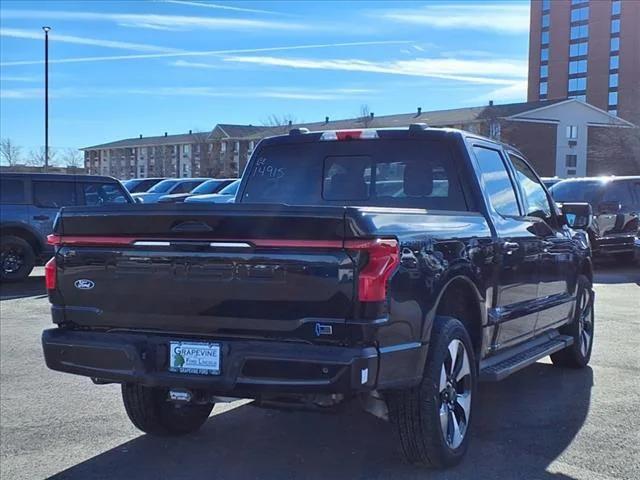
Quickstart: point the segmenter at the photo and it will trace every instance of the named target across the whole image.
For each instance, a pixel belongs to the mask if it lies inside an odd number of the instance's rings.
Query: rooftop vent
[[[289,126],[293,125],[292,124],[292,120],[289,120],[288,123]]]
[[[189,132],[190,136],[192,134],[192,130],[190,128]]]
[[[415,116],[420,116],[422,112],[422,108],[420,107],[418,107],[417,110],[417,115]]]
[[[142,139],[143,137],[142,133],[141,135],[140,133],[139,138]]]
[[[489,100],[489,106],[493,106],[494,105],[494,101],[493,100]]]
[[[374,112],[371,112],[370,114],[370,118],[373,119],[374,117]]]
[[[329,116],[326,116],[325,119],[325,123],[329,123]]]
[[[167,137],[168,135],[168,133],[166,132],[164,132],[164,136]]]

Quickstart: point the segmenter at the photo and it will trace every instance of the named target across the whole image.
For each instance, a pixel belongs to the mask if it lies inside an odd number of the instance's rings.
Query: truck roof
[[[3,172],[0,174],[4,177],[12,176],[15,177],[31,178],[41,180],[79,180],[98,181],[106,183],[116,183],[119,181],[113,177],[97,175],[77,174],[47,173],[12,172]]]

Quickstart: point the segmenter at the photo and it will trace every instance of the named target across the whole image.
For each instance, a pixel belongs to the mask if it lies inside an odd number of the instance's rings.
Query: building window
[[[611,33],[619,33],[620,31],[620,19],[613,19],[611,22]]]
[[[576,9],[571,10],[571,22],[576,22],[588,20],[589,16],[589,8],[588,6],[580,8]]]
[[[569,95],[568,98],[572,99],[576,99],[581,101],[586,102],[586,95],[582,94],[577,94],[579,95]]]
[[[570,39],[573,40],[577,39],[586,38],[588,37],[589,31],[588,25],[581,25],[577,26],[572,26],[570,32]]]
[[[619,57],[618,55],[614,55],[610,57],[610,70],[617,70],[619,67]]]
[[[589,0],[571,0],[571,5],[577,5],[585,3],[588,3]]]
[[[617,109],[613,108],[614,109],[609,109],[608,112],[609,113],[615,116],[617,116]]]
[[[614,107],[617,106],[618,102],[618,92],[609,92],[608,97],[608,104],[610,107]]]
[[[618,87],[618,74],[616,73],[614,74],[610,74],[609,77],[609,87],[612,88]]]
[[[577,155],[575,154],[567,154],[565,160],[565,164],[566,168],[576,168],[577,166]]]
[[[615,52],[619,51],[620,45],[620,38],[618,37],[612,37],[610,41],[610,50],[611,52]]]
[[[226,146],[227,148],[226,142],[221,142],[221,153],[226,153]]]
[[[578,126],[576,125],[568,125],[566,128],[566,133],[567,139],[577,139],[578,137]]]
[[[611,15],[619,15],[621,12],[621,4],[620,0],[614,0],[612,1],[611,10]]]
[[[541,61],[543,62],[548,61],[549,57],[549,49],[547,48],[542,48],[541,51]]]
[[[539,90],[539,94],[542,96],[546,96],[547,94],[548,88],[548,84],[545,80],[544,82],[540,82]]]
[[[544,45],[548,45],[549,43],[549,31],[542,31],[541,34],[541,43]]]
[[[550,10],[550,6],[551,0],[542,0],[542,12]]]
[[[548,76],[548,65],[541,65],[540,70],[540,78],[547,78]]]
[[[578,91],[582,91],[586,90],[586,81],[587,81],[586,77],[579,77],[581,78],[577,78],[569,79],[568,86],[568,91],[571,92]]]
[[[543,14],[542,17],[542,28],[546,28],[550,26],[550,15],[548,14]]]
[[[569,74],[586,73],[587,69],[587,60],[580,60],[578,61],[570,61],[569,64]]]
[[[586,42],[580,42],[582,43],[571,44],[570,47],[570,57],[574,57],[587,55],[588,51],[588,43]]]

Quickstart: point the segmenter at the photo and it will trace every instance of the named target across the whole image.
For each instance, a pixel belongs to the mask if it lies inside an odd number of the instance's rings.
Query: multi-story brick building
[[[528,101],[536,101],[546,99],[578,98],[638,125],[640,120],[640,0],[531,0]]]
[[[431,126],[459,128],[504,141],[521,149],[542,175],[564,177],[597,174],[638,174],[640,170],[640,131],[635,125],[598,108],[575,99],[564,99],[496,105],[492,102],[485,106],[425,112],[418,108],[415,112],[403,114],[339,120],[331,120],[327,117],[321,122],[271,127],[218,124],[211,133],[128,139],[85,148],[85,168],[90,173],[112,175],[122,179],[136,177],[163,176],[190,176],[231,177],[241,175],[250,156],[258,142],[265,137],[285,133],[292,127],[320,130],[402,127],[414,123],[426,123]]]

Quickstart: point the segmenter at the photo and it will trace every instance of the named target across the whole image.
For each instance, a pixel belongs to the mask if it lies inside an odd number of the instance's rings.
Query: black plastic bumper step
[[[521,369],[526,367],[534,363],[538,360],[569,346],[573,343],[573,338],[565,335],[556,335],[551,338],[547,337],[541,339],[537,339],[524,345],[515,348],[509,352],[505,352],[487,360],[481,363],[480,373],[479,377],[480,381],[499,381]]]

